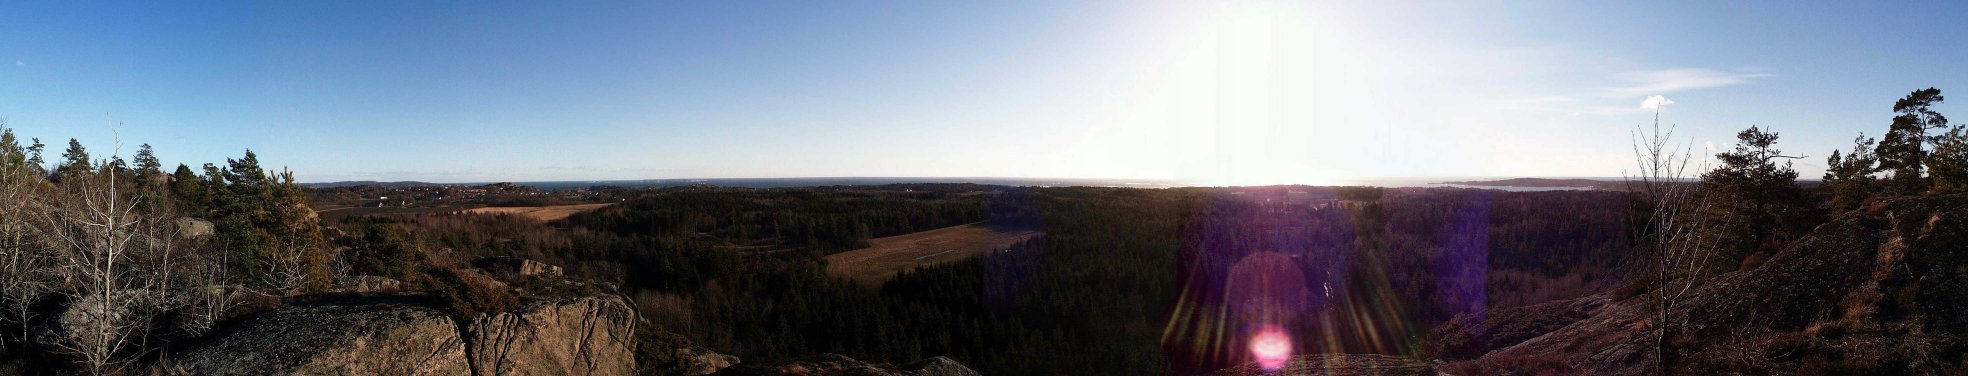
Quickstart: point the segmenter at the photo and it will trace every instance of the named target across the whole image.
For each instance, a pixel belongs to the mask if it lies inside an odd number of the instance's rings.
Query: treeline
[[[1699,181],[1677,202],[1663,204],[1643,195],[1636,198],[1635,213],[1660,212],[1665,204],[1680,207],[1669,220],[1697,229],[1683,238],[1693,246],[1686,257],[1698,259],[1674,272],[1683,276],[1662,276],[1655,265],[1636,263],[1647,277],[1638,282],[1647,286],[1658,285],[1660,279],[1684,278],[1692,282],[1723,273],[1754,267],[1818,225],[1843,212],[1860,208],[1881,197],[1968,193],[1968,126],[1948,123],[1946,117],[1932,108],[1945,100],[1938,89],[1919,89],[1893,103],[1893,116],[1881,140],[1859,135],[1850,151],[1831,151],[1822,183],[1809,188],[1799,185],[1792,161],[1806,156],[1787,154],[1778,147],[1779,133],[1756,125],[1737,133],[1737,144],[1713,156],[1719,163],[1712,169],[1698,172]],[[1641,251],[1647,259],[1659,260],[1670,255],[1656,255],[1658,247],[1642,247]],[[1635,237],[1654,236],[1655,227],[1644,228]],[[1636,182],[1635,191],[1647,191],[1645,182]]]
[[[1946,117],[1932,108],[1945,100],[1938,89],[1929,88],[1915,91],[1893,103],[1894,115],[1882,139],[1868,138],[1862,132],[1855,139],[1853,149],[1844,154],[1835,149],[1827,159],[1827,171],[1823,178],[1830,197],[1830,209],[1834,211],[1848,210],[1859,206],[1867,199],[1882,195],[1947,194],[1968,192],[1968,126],[1948,123]]]
[[[984,220],[984,192],[952,194],[940,192],[889,192],[789,190],[774,191],[733,189],[719,190],[683,189],[647,195],[607,208],[575,215],[567,220],[570,224],[630,236],[685,238],[700,234],[740,245],[785,245],[827,254],[866,247],[868,239],[956,225]]]
[[[150,146],[144,144],[127,163],[119,153],[97,158],[72,138],[57,161],[49,165],[42,157],[44,145],[34,138],[25,147],[11,129],[0,123],[0,305],[8,313],[0,316],[0,374],[18,366],[40,373],[122,373],[152,358],[169,343],[201,336],[242,303],[243,292],[255,290],[282,294],[325,289],[332,281],[330,252],[303,194],[290,173],[263,170],[251,151],[221,168],[207,163],[201,176],[181,164],[174,175],[164,173]]]

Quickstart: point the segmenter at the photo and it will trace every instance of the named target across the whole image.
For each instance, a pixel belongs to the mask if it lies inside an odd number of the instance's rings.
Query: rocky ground
[[[1822,225],[1755,268],[1724,274],[1698,288],[1691,299],[1674,311],[1676,334],[1668,339],[1670,368],[1690,374],[1760,374],[1783,373],[1820,374],[1958,374],[1968,371],[1968,195],[1894,198],[1875,202]],[[1610,303],[1590,316],[1515,344],[1505,344],[1475,360],[1446,368],[1468,374],[1517,371],[1614,375],[1653,374],[1658,353],[1651,336],[1658,324],[1645,295]]]
[[[1428,364],[1409,358],[1397,356],[1364,354],[1311,354],[1295,356],[1281,369],[1274,371],[1263,370],[1254,362],[1216,372],[1214,376],[1255,376],[1259,375],[1324,376],[1428,376],[1436,374],[1435,370]]]

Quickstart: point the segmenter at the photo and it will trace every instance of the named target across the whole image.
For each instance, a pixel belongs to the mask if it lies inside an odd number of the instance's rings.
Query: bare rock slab
[[[253,317],[179,353],[175,360],[179,369],[187,373],[201,375],[462,375],[474,373],[466,358],[464,343],[454,323],[439,310],[410,304],[369,303],[365,304],[328,304],[308,306],[287,306]]]
[[[590,297],[534,301],[517,311],[487,316],[473,321],[468,330],[469,354],[480,375],[627,375],[635,373],[634,346],[634,326],[636,314],[626,300],[617,296]]]

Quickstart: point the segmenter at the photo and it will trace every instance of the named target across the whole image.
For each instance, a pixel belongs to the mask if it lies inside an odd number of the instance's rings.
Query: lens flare
[[[1259,330],[1252,338],[1250,344],[1250,351],[1261,368],[1267,372],[1274,372],[1283,368],[1291,356],[1292,348],[1291,339],[1282,328],[1267,325]]]

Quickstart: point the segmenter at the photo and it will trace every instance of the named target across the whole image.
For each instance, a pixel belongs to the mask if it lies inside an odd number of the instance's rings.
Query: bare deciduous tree
[[[49,290],[45,252],[27,217],[39,210],[40,203],[36,198],[37,192],[43,188],[44,182],[36,171],[26,163],[27,157],[12,142],[10,133],[4,145],[0,145],[0,304],[5,304],[6,315],[0,317],[0,322],[7,322],[20,326],[20,331],[15,339],[23,342],[29,340],[27,324],[32,319],[32,303]],[[0,338],[0,350],[4,347],[9,334]],[[4,123],[0,123],[0,129],[4,129]]]
[[[1680,305],[1703,280],[1712,261],[1715,246],[1713,236],[1702,230],[1703,221],[1701,208],[1706,205],[1707,196],[1697,194],[1693,178],[1706,168],[1705,163],[1692,173],[1689,169],[1693,153],[1692,142],[1677,148],[1672,144],[1673,128],[1662,130],[1657,112],[1652,128],[1638,127],[1633,131],[1634,150],[1638,172],[1627,177],[1628,190],[1637,196],[1644,209],[1637,220],[1642,221],[1640,240],[1647,251],[1635,265],[1652,269],[1636,275],[1647,275],[1653,279],[1653,309],[1655,316],[1656,367],[1664,374],[1672,358],[1669,342],[1683,318],[1675,314]]]
[[[48,206],[37,216],[39,232],[47,236],[55,267],[65,284],[61,291],[69,296],[70,306],[62,316],[64,336],[52,342],[64,352],[74,355],[84,368],[95,374],[110,373],[129,361],[143,334],[149,330],[150,314],[163,304],[158,300],[163,279],[168,278],[167,265],[159,263],[169,259],[172,245],[171,221],[142,207],[136,192],[104,161],[95,171],[71,171],[48,196]]]

